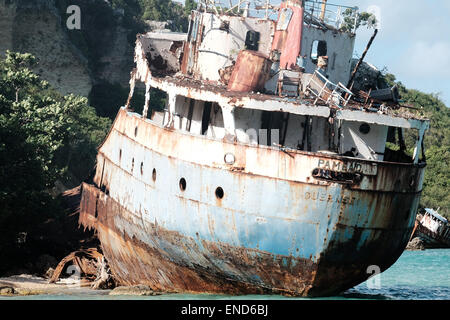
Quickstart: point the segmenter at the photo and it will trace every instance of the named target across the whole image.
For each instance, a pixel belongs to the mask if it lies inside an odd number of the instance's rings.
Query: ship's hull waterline
[[[200,292],[242,294],[251,293],[273,293],[304,296],[319,296],[335,294],[352,287],[366,280],[377,267],[381,272],[393,264],[402,253],[412,232],[421,191],[424,166],[363,161],[358,161],[363,177],[359,183],[349,184],[314,180],[309,176],[316,166],[331,161],[345,162],[344,158],[298,152],[287,153],[279,150],[210,140],[164,129],[121,109],[109,135],[99,150],[94,184],[83,183],[80,210],[80,224],[96,229],[105,255],[116,279],[124,285],[145,284],[157,290],[173,292]],[[206,155],[196,163],[179,151],[187,147],[195,152],[197,144],[203,144],[224,158],[224,152],[232,152],[236,158],[236,166],[228,167]],[[260,163],[278,154],[277,169],[270,172],[270,162],[261,167],[248,160],[254,158],[253,153],[263,153]],[[295,175],[290,162],[305,164],[295,169],[305,173]],[[269,168],[266,175],[261,174],[265,167]],[[200,161],[211,161],[209,166]],[[218,143],[223,149],[214,148]],[[216,193],[218,186],[223,191]]]

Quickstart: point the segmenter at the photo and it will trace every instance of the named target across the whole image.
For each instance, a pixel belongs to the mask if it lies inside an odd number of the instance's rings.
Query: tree
[[[161,0],[139,0],[143,14],[142,15],[142,20],[167,21],[171,21],[169,28],[173,31],[180,31],[187,32],[188,21],[187,17],[189,16],[191,10],[197,7],[196,1],[191,0],[187,0],[184,7],[179,3],[173,1]]]
[[[197,2],[194,0],[185,0],[184,10],[184,14],[185,16],[189,16],[191,13],[191,11],[197,9]]]
[[[172,17],[171,11],[174,5],[172,1],[162,0],[140,0],[142,9],[143,9],[143,13],[142,17],[144,20],[148,20],[163,21],[170,20]]]
[[[349,8],[344,11],[343,16],[343,22],[340,28],[341,31],[346,32],[351,32],[355,31],[362,26],[366,26],[368,28],[376,28],[377,22],[376,16],[371,13],[365,12],[355,13],[353,9]]]
[[[5,60],[0,60],[0,229],[0,253],[2,260],[1,270],[18,259],[31,255],[28,244],[35,233],[36,226],[59,213],[58,201],[48,193],[58,179],[65,182],[85,179],[93,167],[96,153],[96,147],[105,136],[111,121],[107,119],[98,117],[93,108],[87,105],[87,99],[71,95],[63,97],[51,88],[29,69],[36,63],[33,55],[16,53],[7,51]]]
[[[419,109],[414,114],[430,119],[430,129],[425,136],[424,141],[425,153],[427,160],[427,166],[425,173],[421,203],[421,207],[428,207],[436,209],[440,208],[439,212],[446,217],[450,219],[450,195],[449,191],[450,171],[450,110],[440,99],[438,95],[425,93],[412,89],[408,89],[393,75],[388,73],[383,76],[383,78],[389,88],[396,84],[404,104],[413,106]],[[406,140],[409,145],[414,145],[415,137],[411,131],[406,136]]]

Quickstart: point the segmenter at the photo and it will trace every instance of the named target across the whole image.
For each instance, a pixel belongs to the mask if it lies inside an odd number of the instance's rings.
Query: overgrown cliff
[[[6,50],[31,53],[38,59],[38,64],[33,70],[63,94],[72,93],[88,97],[100,85],[118,85],[124,88],[128,88],[129,74],[133,66],[133,53],[134,41],[136,33],[145,31],[143,24],[133,23],[124,23],[125,18],[121,10],[114,10],[107,2],[98,0],[89,1],[83,0],[75,2],[80,8],[81,29],[70,30],[67,26],[67,21],[72,14],[66,12],[70,4],[68,1],[40,0],[35,1],[21,0],[0,0],[0,55],[4,56]],[[118,101],[114,108],[119,106],[125,101]]]
[[[136,35],[151,30],[150,26],[145,20],[171,21],[167,27],[175,31],[185,31],[187,27],[187,15],[196,4],[193,0],[188,0],[185,7],[178,3],[165,0],[81,0],[74,1],[64,0],[0,0],[0,56],[4,56],[6,50],[33,54],[38,60],[38,64],[33,71],[40,75],[62,94],[72,93],[87,97],[100,116],[114,117],[119,107],[125,103],[128,93],[130,71],[134,65],[134,47]],[[74,12],[67,9],[72,5],[76,5],[80,10],[80,28],[69,28],[67,23],[74,20]],[[140,91],[135,95],[140,99]]]
[[[2,54],[8,49],[13,51],[31,53],[38,58],[38,64],[34,70],[51,84],[55,88],[64,94],[71,93],[87,96],[92,88],[93,78],[88,67],[88,61],[70,41],[66,32],[62,27],[62,17],[50,1],[12,1],[2,0],[0,4],[0,21],[2,21],[0,46]]]

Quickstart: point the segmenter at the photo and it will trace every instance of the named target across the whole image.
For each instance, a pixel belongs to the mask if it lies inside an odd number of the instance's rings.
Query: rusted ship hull
[[[410,238],[418,237],[424,240],[426,247],[431,248],[450,248],[450,240],[449,236],[445,237],[432,231],[423,225],[422,225],[420,221],[416,220],[416,225],[414,230],[414,234]]]
[[[251,293],[277,293],[305,296],[319,296],[335,294],[361,283],[371,275],[366,269],[374,264],[383,271],[393,264],[405,249],[413,228],[422,186],[424,165],[391,163],[360,160],[356,163],[344,157],[322,155],[303,152],[286,152],[274,148],[243,145],[185,135],[160,127],[122,109],[119,113],[108,137],[99,150],[94,184],[83,184],[80,218],[80,223],[87,227],[96,229],[105,255],[117,280],[124,284],[144,283],[157,290],[180,292]],[[314,176],[314,169],[327,167],[333,169],[358,168],[356,181],[328,180]],[[222,163],[226,152],[235,154],[236,162],[229,166]],[[223,192],[221,198],[213,191],[220,186]],[[182,177],[185,185],[180,186]]]

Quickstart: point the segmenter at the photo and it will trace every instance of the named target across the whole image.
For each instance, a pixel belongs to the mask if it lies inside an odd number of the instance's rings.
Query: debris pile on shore
[[[62,291],[72,288],[111,289],[115,287],[115,283],[110,273],[109,268],[100,248],[100,243],[93,232],[85,231],[79,227],[78,220],[80,197],[80,186],[64,192],[61,196],[65,206],[65,215],[58,219],[47,221],[40,226],[35,226],[42,229],[41,234],[46,240],[34,243],[27,239],[27,244],[34,249],[33,258],[29,258],[26,263],[18,267],[12,267],[0,275],[0,295],[17,295],[46,294]]]
[[[90,286],[94,289],[110,289],[116,286],[110,273],[109,268],[103,254],[99,252],[97,248],[90,248],[76,251],[71,253],[63,259],[61,261],[56,268],[51,277],[49,283],[56,283],[63,273],[68,274],[75,274],[84,284],[84,286]]]
[[[49,283],[47,278],[25,274],[0,278],[0,296],[18,296],[41,295],[79,294],[83,292],[92,292],[94,289],[83,287],[81,282],[76,279],[71,278],[61,279],[56,283]],[[110,290],[96,290],[96,294],[107,294]]]
[[[405,249],[406,250],[425,250],[426,248],[424,241],[419,237],[415,237],[410,241]]]

